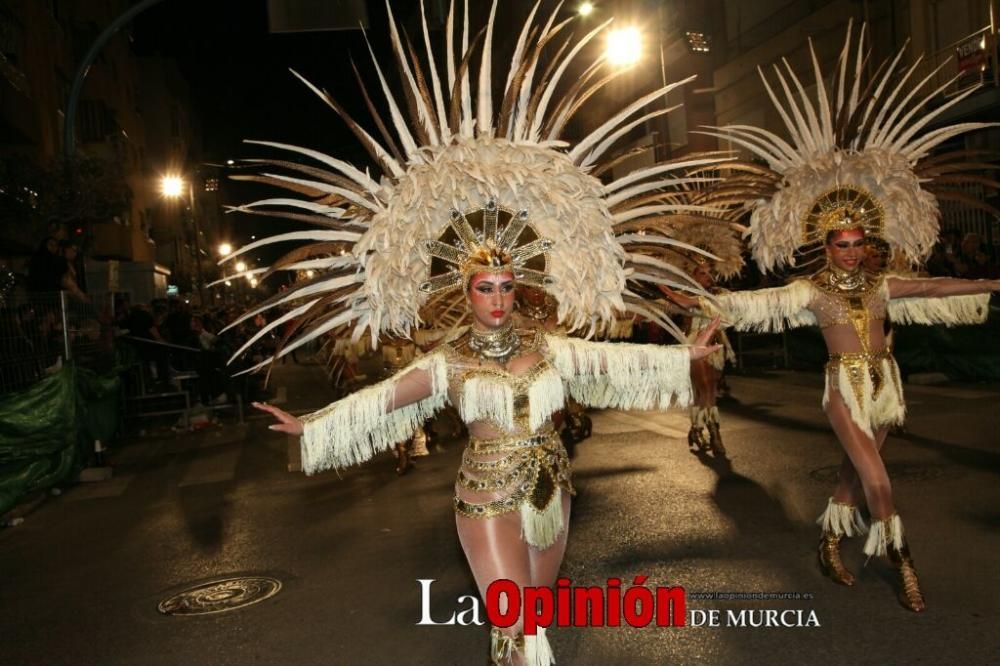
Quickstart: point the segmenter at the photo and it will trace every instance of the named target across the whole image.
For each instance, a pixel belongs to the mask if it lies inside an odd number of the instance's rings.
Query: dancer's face
[[[512,316],[515,293],[514,275],[510,272],[498,273],[483,272],[475,274],[471,279],[468,292],[468,297],[475,322],[482,328],[492,329],[506,325]]]
[[[692,275],[701,287],[707,289],[713,286],[715,281],[709,266],[706,264],[697,264],[692,274]]]
[[[858,268],[865,257],[864,234],[862,229],[840,231],[833,233],[826,245],[826,253],[831,263],[841,270],[852,271]]]

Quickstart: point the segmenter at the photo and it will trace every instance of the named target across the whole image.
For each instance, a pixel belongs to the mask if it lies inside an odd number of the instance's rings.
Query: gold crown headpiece
[[[823,243],[829,232],[854,229],[863,229],[867,235],[881,236],[883,232],[884,212],[881,203],[867,190],[854,186],[845,186],[829,190],[816,199],[803,220],[803,240],[804,244]]]
[[[429,279],[420,285],[419,290],[426,294],[434,294],[459,287],[465,287],[473,274],[483,272],[499,273],[511,272],[518,282],[542,288],[552,285],[552,279],[546,272],[545,253],[553,247],[553,241],[540,237],[529,224],[529,214],[527,210],[514,211],[500,206],[491,197],[482,208],[463,213],[453,209],[450,214],[450,221],[443,234],[437,240],[424,240],[424,249],[432,258]]]

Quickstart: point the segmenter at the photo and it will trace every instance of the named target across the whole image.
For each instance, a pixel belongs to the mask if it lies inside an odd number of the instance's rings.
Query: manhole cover
[[[225,612],[254,604],[272,597],[281,590],[281,582],[275,578],[256,576],[230,578],[202,584],[181,592],[161,602],[158,606],[159,612],[169,615],[195,615]]]
[[[955,472],[945,465],[937,464],[901,463],[889,463],[886,467],[890,481],[896,482],[923,481],[938,479],[949,475],[953,476]],[[837,484],[840,465],[819,468],[810,472],[810,477],[817,481],[828,484]]]

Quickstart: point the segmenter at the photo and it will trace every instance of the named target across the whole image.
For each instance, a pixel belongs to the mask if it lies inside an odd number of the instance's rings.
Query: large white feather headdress
[[[621,72],[598,58],[573,82],[562,81],[569,65],[608,23],[600,25],[578,39],[559,37],[571,19],[557,21],[559,6],[544,22],[536,22],[537,2],[522,27],[505,73],[501,97],[494,98],[493,33],[496,0],[485,28],[470,42],[467,0],[459,46],[456,42],[454,1],[446,21],[444,55],[433,48],[420,4],[426,69],[407,38],[402,39],[389,7],[390,35],[404,90],[394,94],[374,53],[371,58],[392,120],[386,124],[378,114],[359,75],[359,84],[382,140],[377,139],[351,118],[333,97],[304,80],[351,128],[383,173],[378,177],[333,157],[306,148],[265,142],[250,142],[284,150],[311,163],[255,159],[254,165],[277,168],[243,178],[280,186],[302,196],[264,199],[235,209],[242,212],[290,218],[313,224],[317,229],[273,236],[245,246],[225,260],[268,243],[310,240],[262,272],[314,269],[319,275],[269,299],[234,323],[271,308],[295,306],[260,332],[260,336],[294,318],[297,327],[280,355],[325,333],[350,328],[355,338],[366,332],[408,336],[420,322],[419,313],[432,297],[447,311],[454,303],[422,291],[432,260],[425,241],[441,238],[454,214],[481,208],[490,200],[509,211],[527,211],[535,236],[552,241],[546,257],[547,289],[557,300],[559,319],[572,330],[592,331],[624,312],[639,313],[683,337],[656,303],[650,303],[628,288],[630,283],[647,282],[697,290],[676,262],[676,252],[693,251],[656,223],[666,216],[712,214],[721,210],[697,203],[665,199],[663,193],[715,180],[689,172],[729,159],[721,153],[701,154],[654,164],[603,183],[599,178],[620,162],[618,144],[631,130],[672,109],[644,110],[690,78],[661,87],[611,112],[605,122],[572,146],[562,139],[567,123],[585,101]],[[482,42],[476,95],[470,82],[471,60]],[[543,72],[539,67],[542,51],[563,41]],[[444,75],[439,74],[438,59],[445,60]]]
[[[1000,185],[976,172],[992,165],[975,162],[977,151],[956,151],[932,157],[930,151],[955,136],[993,125],[989,123],[970,122],[928,129],[940,115],[975,91],[970,89],[933,108],[931,104],[955,79],[935,88],[928,85],[946,62],[918,81],[916,73],[923,56],[903,71],[899,66],[906,46],[893,59],[882,64],[871,81],[865,83],[864,69],[870,55],[863,25],[855,46],[849,25],[834,80],[825,80],[810,40],[810,50],[816,85],[815,96],[808,95],[789,63],[782,58],[784,69],[774,64],[774,76],[781,89],[778,93],[760,69],[765,88],[787,129],[789,140],[755,126],[731,125],[704,132],[739,145],[765,161],[770,169],[759,169],[747,208],[751,210],[750,245],[755,260],[764,271],[797,264],[796,256],[818,249],[838,210],[860,219],[913,264],[923,260],[936,242],[939,228],[938,197],[990,208],[961,192],[955,185],[965,182],[985,182],[995,187]]]

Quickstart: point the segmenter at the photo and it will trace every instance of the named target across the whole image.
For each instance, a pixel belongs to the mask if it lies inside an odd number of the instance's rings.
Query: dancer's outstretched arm
[[[907,278],[890,276],[885,279],[889,299],[888,310],[891,321],[901,324],[943,324],[948,325],[975,324],[984,322],[988,314],[989,301],[991,292],[1000,290],[1000,280],[967,280],[952,278]]]
[[[796,280],[782,287],[730,292],[696,299],[661,287],[665,295],[680,306],[699,310],[709,316],[716,315],[721,317],[723,325],[741,331],[776,332],[801,326],[815,325],[815,318],[808,308],[814,296],[812,285],[806,280]]]
[[[343,467],[364,462],[380,452],[412,436],[415,429],[447,403],[447,368],[444,353],[432,353],[417,360],[392,377],[348,396],[300,419],[270,405],[254,403],[254,406],[275,416],[279,422],[270,427],[274,430],[302,436],[303,471],[310,474],[333,467]]]
[[[641,409],[666,409],[673,405],[682,406],[691,402],[690,360],[702,358],[718,350],[721,346],[709,344],[719,325],[717,320],[704,329],[692,346],[668,346],[595,342],[552,335],[546,336],[545,354],[564,380],[573,398],[585,405],[602,408]]]

